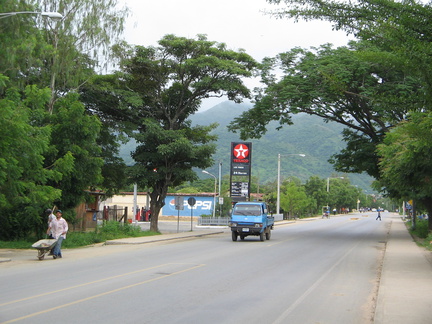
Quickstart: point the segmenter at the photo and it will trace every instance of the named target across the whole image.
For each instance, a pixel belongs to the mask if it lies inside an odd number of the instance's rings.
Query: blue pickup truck
[[[274,217],[267,215],[267,205],[263,202],[237,202],[233,208],[231,216],[230,224],[232,235],[232,240],[237,241],[238,236],[242,241],[246,236],[253,235],[260,237],[260,241],[269,240],[271,236],[271,231],[274,225]]]

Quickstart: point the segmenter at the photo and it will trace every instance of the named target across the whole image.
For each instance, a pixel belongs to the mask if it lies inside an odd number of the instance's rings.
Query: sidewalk
[[[381,278],[378,295],[374,321],[375,324],[399,324],[422,323],[432,323],[432,264],[427,260],[426,256],[431,253],[417,246],[407,230],[405,225],[399,216],[393,216],[384,258]]]

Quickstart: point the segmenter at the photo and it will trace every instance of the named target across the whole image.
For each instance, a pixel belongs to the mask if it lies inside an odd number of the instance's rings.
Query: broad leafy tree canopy
[[[136,47],[123,62],[125,75],[128,85],[133,91],[141,95],[143,105],[138,112],[138,118],[154,118],[162,121],[164,128],[169,129],[178,129],[187,118],[198,110],[202,99],[227,95],[229,99],[238,102],[245,97],[250,97],[250,90],[243,84],[242,77],[251,77],[253,69],[258,65],[250,56],[243,52],[238,52],[226,49],[226,44],[208,41],[204,35],[199,35],[197,40],[167,34],[159,43],[159,47]]]
[[[392,197],[406,199],[404,200],[414,199],[427,209],[429,215],[432,215],[432,170],[431,166],[432,146],[432,116],[429,111],[428,113],[412,113],[407,120],[401,123],[387,134],[382,144],[378,145],[378,152],[380,155],[381,178],[377,185],[384,188]],[[432,230],[432,217],[429,217],[429,230]]]
[[[327,44],[312,50],[295,49],[272,58],[265,59],[262,71],[262,79],[265,86],[257,95],[255,107],[238,118],[230,126],[231,130],[241,129],[241,138],[258,137],[265,132],[268,121],[277,120],[282,125],[291,123],[291,114],[308,113],[345,125],[344,138],[347,143],[347,147],[330,160],[338,171],[349,172],[365,172],[378,179],[380,175],[375,149],[389,129],[403,120],[409,111],[421,111],[430,107],[432,95],[431,86],[431,59],[430,25],[423,21],[432,14],[431,7],[414,1],[395,2],[390,0],[380,1],[370,0],[350,2],[343,1],[291,0],[268,0],[269,3],[277,4],[281,7],[269,13],[280,18],[312,20],[326,20],[332,22],[335,29],[341,29],[353,34],[360,40],[335,50]],[[278,68],[282,73],[282,77],[278,78],[275,72]]]
[[[87,198],[85,191],[102,183],[102,173],[108,178],[109,168],[102,169],[104,156],[110,167],[122,165],[114,158],[116,145],[109,141],[109,134],[101,131],[101,124],[97,117],[89,115],[77,94],[77,90],[93,76],[97,67],[102,67],[109,56],[110,47],[121,33],[127,10],[118,8],[117,0],[63,0],[55,1],[35,0],[29,1],[1,0],[1,12],[38,12],[47,11],[58,12],[63,15],[63,19],[54,21],[36,14],[19,14],[0,18],[0,25],[0,97],[4,136],[1,137],[0,145],[6,149],[0,151],[1,168],[0,177],[0,200],[1,228],[0,237],[18,237],[41,231],[46,225],[44,210],[56,204],[67,211],[72,210]],[[114,177],[102,184],[112,186]],[[4,179],[3,174],[13,175]],[[100,150],[99,144],[103,145],[104,151]]]
[[[40,212],[61,196],[61,191],[48,184],[62,176],[56,168],[44,168],[44,155],[48,152],[52,129],[49,125],[39,126],[35,121],[34,115],[42,116],[45,112],[45,105],[49,99],[49,89],[40,89],[30,86],[26,88],[24,97],[15,89],[6,89],[4,98],[0,99],[0,150],[0,238],[5,239],[11,239],[26,235],[30,230],[33,234],[41,226],[45,227],[46,223],[41,223]],[[0,81],[5,79],[1,74]]]
[[[250,97],[250,91],[243,83],[242,78],[251,76],[258,64],[248,55],[242,51],[235,51],[227,49],[225,44],[210,41],[203,35],[198,35],[196,40],[172,35],[167,35],[159,41],[158,47],[144,47],[140,46],[117,51],[123,55],[122,70],[118,75],[120,79],[118,98],[128,98],[130,105],[126,106],[119,104],[119,108],[129,116],[129,122],[136,125],[136,131],[133,135],[139,144],[133,156],[137,164],[132,168],[132,177],[141,187],[150,186],[152,221],[151,228],[157,231],[157,215],[164,204],[164,200],[169,186],[176,186],[184,182],[196,179],[196,175],[192,168],[206,168],[212,165],[213,161],[211,157],[215,151],[214,138],[210,133],[216,125],[191,127],[188,117],[197,111],[203,99],[211,97],[219,97],[226,95],[229,99],[237,102]]]
[[[395,67],[396,57],[389,54],[385,59],[375,46],[365,42],[353,42],[347,47],[334,48],[330,45],[324,45],[317,49],[307,50],[297,48],[279,55],[275,58],[265,60],[262,78],[267,87],[256,96],[256,102],[253,108],[234,120],[229,129],[233,131],[240,129],[242,138],[258,137],[265,133],[267,124],[273,120],[277,120],[282,124],[291,124],[291,114],[304,113],[318,116],[327,121],[335,121],[347,127],[343,134],[348,147],[337,156],[334,162],[339,171],[348,172],[366,172],[375,177],[379,176],[374,146],[381,141],[381,137],[389,128],[403,119],[407,111],[419,106],[419,101],[422,96],[422,88],[417,79],[410,76]],[[273,73],[277,66],[284,72],[280,81]],[[360,155],[370,159],[357,159]]]

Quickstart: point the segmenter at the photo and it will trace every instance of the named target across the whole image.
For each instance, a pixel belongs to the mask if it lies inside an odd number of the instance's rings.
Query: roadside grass
[[[140,227],[134,225],[121,223],[114,221],[110,221],[99,227],[95,230],[91,232],[68,232],[67,239],[63,241],[62,246],[64,248],[76,248],[105,242],[109,240],[132,237],[139,237],[159,235],[161,234],[157,232],[147,231],[142,230]],[[29,249],[33,243],[44,238],[37,238],[36,236],[14,241],[0,241],[0,249]]]
[[[412,230],[412,221],[407,221],[406,224],[408,228],[410,233],[418,245],[423,247],[430,251],[432,251],[432,233],[429,233],[428,228],[428,220],[426,219],[417,219],[416,224],[416,228]]]

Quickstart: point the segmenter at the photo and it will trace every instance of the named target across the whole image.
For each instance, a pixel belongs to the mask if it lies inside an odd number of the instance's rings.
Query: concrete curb
[[[136,244],[144,244],[165,241],[183,239],[187,238],[196,237],[201,237],[210,235],[221,234],[225,231],[216,231],[218,232],[202,233],[183,233],[167,234],[147,237],[143,237],[131,238],[122,239],[106,241],[104,245],[115,245]]]

